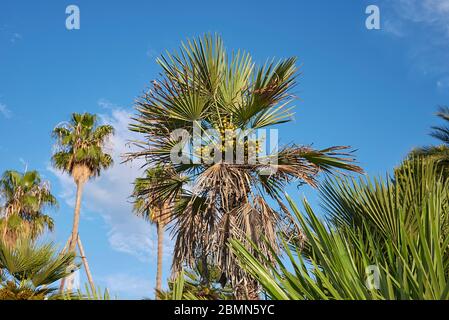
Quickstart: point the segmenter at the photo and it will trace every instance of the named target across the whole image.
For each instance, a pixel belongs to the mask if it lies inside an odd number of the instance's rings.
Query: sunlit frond
[[[232,283],[239,298],[257,296],[257,285],[251,277],[236,264],[235,257],[229,250],[228,241],[232,236],[244,241],[246,234],[258,244],[271,263],[276,263],[268,246],[264,244],[259,235],[264,234],[272,245],[278,241],[277,234],[282,225],[286,223],[289,214],[282,202],[283,190],[289,182],[317,186],[317,178],[320,173],[363,172],[355,163],[349,147],[334,147],[318,150],[303,146],[287,146],[264,156],[253,157],[263,141],[248,138],[258,129],[270,127],[292,120],[293,114],[294,89],[298,72],[295,58],[273,60],[260,67],[255,64],[248,53],[241,51],[228,55],[221,38],[216,35],[206,35],[183,43],[177,52],[165,54],[157,60],[162,69],[161,78],[153,81],[148,91],[137,100],[135,107],[137,112],[129,128],[140,135],[140,140],[131,142],[136,150],[126,155],[128,160],[143,159],[147,169],[162,168],[164,172],[158,172],[157,179],[145,177],[136,181],[135,194],[137,211],[147,216],[151,213],[150,206],[167,200],[173,205],[172,234],[176,239],[173,264],[174,274],[186,265],[192,268],[198,260],[207,259],[222,270],[224,279]],[[279,204],[279,210],[269,205],[267,197]],[[174,138],[173,132],[183,133]],[[242,159],[235,161],[239,153]]]

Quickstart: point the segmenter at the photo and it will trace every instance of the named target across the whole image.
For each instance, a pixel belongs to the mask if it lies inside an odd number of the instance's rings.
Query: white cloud
[[[119,109],[119,107],[108,100],[103,98],[102,98],[98,100],[98,104],[101,108],[110,110],[115,109]]]
[[[0,114],[4,117],[8,119],[10,119],[12,117],[12,113],[11,111],[5,104],[1,103],[0,104]]]
[[[22,39],[22,35],[18,33],[13,33],[11,36],[10,41],[12,44],[13,42],[13,44]]]
[[[409,40],[409,47],[408,56],[409,62],[412,68],[424,75],[436,78],[437,87],[440,88],[449,74],[449,0],[409,0],[385,1],[382,11],[382,16],[384,17],[383,28],[388,34]]]
[[[142,219],[135,216],[132,212],[132,205],[129,197],[132,193],[133,181],[142,174],[142,162],[136,161],[132,163],[123,163],[122,155],[130,150],[127,141],[139,138],[127,129],[130,122],[131,113],[122,109],[112,109],[109,114],[100,115],[101,122],[111,124],[115,129],[115,134],[111,139],[106,149],[113,156],[114,166],[103,172],[100,177],[88,182],[85,188],[83,196],[83,210],[101,215],[108,227],[108,241],[114,250],[132,255],[144,263],[156,258],[157,240],[155,228]],[[74,204],[75,191],[73,180],[67,175],[49,168],[56,175],[63,190],[61,196],[72,208]],[[171,242],[166,235],[164,252],[167,258],[171,253]]]
[[[443,78],[437,81],[437,87],[441,89],[449,89],[449,77],[445,77],[447,78]]]
[[[153,290],[154,286],[152,282],[146,278],[138,277],[123,273],[117,273],[98,279],[103,282],[104,282],[112,298],[114,298],[115,294],[119,292],[122,294],[128,294],[133,296],[146,297],[151,297],[154,295]]]
[[[383,29],[384,30],[390,34],[391,34],[397,37],[403,37],[405,36],[405,32],[403,24],[401,21],[397,21],[387,20],[383,23],[382,27]]]
[[[397,12],[397,18],[410,21],[410,22],[424,24],[429,26],[433,26],[439,29],[443,32],[449,31],[449,0],[398,0],[389,2],[387,3]],[[449,37],[449,32],[445,34]]]
[[[4,41],[8,41],[12,44],[14,44],[23,38],[22,34],[19,33],[12,30],[10,26],[3,24],[5,25],[0,26],[0,40]]]

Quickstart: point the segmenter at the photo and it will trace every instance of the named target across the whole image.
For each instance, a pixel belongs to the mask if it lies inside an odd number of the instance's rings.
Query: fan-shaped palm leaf
[[[360,168],[354,164],[347,147],[334,147],[316,151],[309,147],[290,145],[263,157],[263,161],[251,161],[251,150],[257,149],[260,142],[249,141],[246,137],[258,130],[292,120],[291,105],[295,98],[292,93],[298,72],[295,58],[267,62],[263,67],[257,67],[247,53],[240,51],[228,56],[220,36],[207,35],[182,44],[179,52],[162,56],[158,61],[163,71],[161,79],[153,82],[152,88],[136,102],[137,114],[129,128],[143,136],[141,140],[133,143],[139,149],[128,155],[129,159],[144,158],[150,168],[160,166],[168,171],[159,175],[159,182],[147,187],[148,201],[155,205],[163,199],[175,202],[171,226],[176,239],[174,258],[174,268],[175,274],[185,263],[192,268],[197,261],[210,261],[223,271],[223,279],[228,279],[237,291],[236,296],[257,298],[258,294],[254,281],[235,263],[235,257],[228,251],[227,241],[232,236],[245,241],[247,234],[263,248],[265,254],[273,261],[267,246],[260,242],[259,234],[264,234],[273,246],[277,241],[276,234],[282,224],[290,218],[285,211],[278,212],[269,206],[265,198],[266,194],[280,203],[282,191],[289,182],[307,183],[316,186],[316,177],[321,172],[334,172],[339,169],[360,172]],[[226,148],[225,135],[229,131],[234,132],[230,154],[232,160],[215,154],[211,156],[208,147]],[[172,160],[173,150],[178,144],[185,148],[180,153],[184,159],[200,158],[200,161],[184,161],[179,163]],[[176,130],[183,130],[192,137],[192,141],[179,141],[171,135]],[[235,161],[239,150],[243,150],[243,161]],[[199,151],[195,149],[195,142],[199,142]],[[218,136],[210,133],[216,131]]]

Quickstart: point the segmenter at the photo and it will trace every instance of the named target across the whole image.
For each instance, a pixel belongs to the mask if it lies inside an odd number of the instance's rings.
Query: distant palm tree
[[[441,126],[432,126],[433,131],[429,134],[441,142],[440,145],[433,146],[429,146],[421,147],[416,149],[411,152],[411,158],[418,156],[422,156],[435,161],[438,163],[438,167],[443,173],[444,177],[449,177],[449,107],[443,106],[438,109],[436,115],[448,124]]]
[[[151,222],[156,224],[157,230],[157,263],[156,286],[156,298],[158,298],[157,292],[162,291],[162,271],[163,249],[163,239],[165,226],[166,226],[170,217],[169,206],[167,203],[161,202],[151,198],[151,194],[147,194],[147,190],[152,187],[156,187],[156,185],[162,183],[159,179],[164,169],[160,167],[157,167],[146,170],[145,177],[135,179],[133,196],[135,200],[134,203],[134,212],[139,216]]]
[[[72,231],[68,248],[69,252],[75,252],[78,239],[79,220],[80,216],[81,200],[84,185],[90,178],[99,176],[102,170],[109,168],[113,163],[112,157],[103,151],[107,139],[114,134],[114,130],[112,126],[108,125],[97,125],[97,119],[96,115],[87,113],[81,114],[77,113],[73,113],[70,122],[66,125],[62,125],[55,128],[52,135],[57,139],[57,150],[52,157],[52,162],[54,167],[70,174],[73,178],[77,188],[76,199]]]
[[[235,290],[237,298],[258,298],[258,284],[239,267],[228,247],[229,238],[248,239],[257,244],[270,262],[275,263],[267,243],[277,247],[277,232],[282,223],[289,220],[288,213],[274,210],[265,199],[270,198],[284,208],[281,199],[287,183],[295,181],[316,186],[319,172],[333,172],[337,169],[361,172],[361,168],[352,163],[353,159],[345,151],[348,147],[332,147],[321,150],[315,150],[308,146],[289,145],[261,158],[274,161],[254,161],[250,154],[255,154],[264,140],[251,141],[237,132],[254,134],[257,130],[290,121],[292,117],[290,104],[294,98],[292,92],[297,74],[296,59],[292,58],[268,63],[261,67],[255,66],[249,54],[239,51],[229,57],[220,37],[207,35],[203,38],[182,44],[181,52],[161,57],[158,61],[163,70],[162,80],[153,82],[153,87],[135,104],[138,114],[129,128],[142,135],[142,141],[136,143],[139,150],[129,155],[129,159],[144,158],[150,167],[159,165],[170,169],[160,176],[161,183],[154,187],[149,186],[147,193],[156,201],[177,201],[173,225],[176,242],[174,252],[174,270],[176,274],[185,264],[192,269],[197,261],[208,261],[223,271],[222,282],[230,281]],[[196,158],[201,161],[182,162],[172,161],[173,151],[181,144],[187,151],[181,155],[189,159]],[[197,149],[192,141],[175,139],[172,135],[178,129],[188,133],[196,141],[200,140]],[[220,156],[217,150],[224,150],[232,159]],[[210,130],[218,131],[218,137],[207,135]],[[242,162],[235,161],[238,151]],[[210,145],[214,145],[213,156],[210,151]],[[203,140],[197,135],[199,130]]]
[[[28,236],[32,239],[36,239],[40,235],[47,229],[52,230],[54,225],[51,217],[43,213],[44,207],[53,207],[57,205],[57,200],[51,193],[48,183],[42,181],[38,171],[31,171],[24,173],[20,173],[16,171],[6,171],[0,179],[0,197],[3,203],[0,207],[1,218],[0,219],[0,226],[2,234],[2,241],[12,244],[16,241],[19,236]]]

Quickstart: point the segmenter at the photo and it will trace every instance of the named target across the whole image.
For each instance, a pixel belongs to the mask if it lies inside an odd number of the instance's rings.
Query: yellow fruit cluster
[[[253,155],[257,154],[261,152],[261,146],[262,142],[261,139],[253,140],[247,140],[245,141],[236,137],[237,128],[230,118],[224,117],[222,120],[221,124],[214,126],[214,129],[219,133],[220,137],[219,137],[221,144],[213,146],[212,144],[195,148],[194,153],[197,157],[201,158],[204,162],[210,162],[213,158],[213,153],[211,156],[213,149],[218,147],[221,152],[227,152],[231,151],[235,154],[238,147],[243,147],[244,152],[245,156]]]

